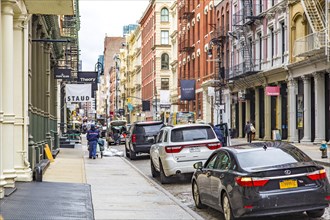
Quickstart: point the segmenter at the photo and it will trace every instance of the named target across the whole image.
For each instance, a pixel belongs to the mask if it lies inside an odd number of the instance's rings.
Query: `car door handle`
[[[218,177],[221,179],[224,178],[224,174],[222,174]]]

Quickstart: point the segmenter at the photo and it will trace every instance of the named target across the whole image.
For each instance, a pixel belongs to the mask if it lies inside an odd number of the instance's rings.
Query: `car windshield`
[[[248,150],[237,154],[237,158],[239,163],[243,169],[249,169],[261,167],[265,167],[276,166],[284,164],[294,163],[301,162],[307,162],[311,160],[305,155],[303,154],[298,155],[299,152],[295,150],[296,151],[289,151],[284,149],[276,148],[269,148],[266,150],[252,150],[250,151]]]
[[[158,133],[159,131],[163,126],[163,124],[146,124],[142,125],[137,125],[136,128],[136,132],[134,133],[139,134],[143,134],[141,135],[153,133]]]
[[[171,142],[183,142],[199,140],[203,140],[214,139],[215,137],[214,132],[213,132],[211,127],[185,127],[183,128],[173,129],[171,133]]]

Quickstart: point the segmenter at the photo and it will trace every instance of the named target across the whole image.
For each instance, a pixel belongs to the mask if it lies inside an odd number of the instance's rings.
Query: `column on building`
[[[15,97],[14,108],[15,117],[14,132],[15,136],[13,144],[14,152],[14,165],[16,172],[17,176],[16,181],[32,181],[32,172],[27,158],[28,156],[28,142],[26,133],[27,131],[27,124],[26,120],[28,120],[24,112],[27,99],[25,94],[29,93],[26,81],[27,79],[27,58],[28,54],[26,53],[28,48],[26,44],[27,42],[25,35],[28,33],[24,30],[27,28],[26,22],[27,16],[25,15],[19,15],[14,20],[14,55],[15,59],[14,72],[15,87],[13,96]]]
[[[250,121],[251,119],[251,115],[250,108],[251,110],[250,105],[251,101],[248,99],[246,99],[245,105],[246,103],[245,108],[245,115],[246,121]]]
[[[3,161],[3,173],[7,184],[4,186],[14,188],[15,186],[15,179],[17,176],[16,172],[14,168],[14,158],[15,154],[14,141],[14,125],[15,121],[14,104],[15,97],[14,96],[14,53],[13,49],[14,45],[13,36],[14,36],[13,25],[13,14],[14,16],[13,7],[14,1],[1,1],[2,5],[1,15],[2,35],[2,50],[3,54],[2,59],[2,101],[3,117],[2,134],[4,138],[2,140],[2,154],[1,161]]]
[[[264,104],[265,108],[264,108],[265,132],[264,140],[271,140],[271,107],[271,96],[267,95],[266,91],[266,87],[264,87]]]
[[[279,94],[281,95],[276,96],[276,101],[277,105],[276,110],[276,128],[280,130],[281,130],[282,126],[282,100],[281,93]],[[281,91],[281,89],[279,90]]]
[[[290,77],[288,81],[288,141],[291,142],[297,142],[298,140],[298,135],[296,127],[296,96],[297,86],[297,82],[294,78]]]
[[[314,143],[321,143],[321,141],[325,140],[325,91],[324,74],[322,73],[315,73],[314,75],[313,73],[315,85],[314,87],[315,89],[315,138]]]
[[[255,120],[254,125],[256,129],[255,138],[255,139],[259,139],[260,127],[260,111],[259,107],[260,103],[259,104],[260,100],[260,96],[258,88],[255,88]]]
[[[47,132],[45,134],[48,146],[51,148],[52,147],[51,140],[50,128],[51,112],[51,106],[50,108],[51,102],[51,97],[50,99],[51,91],[51,84],[50,73],[51,69],[50,58],[50,51],[51,47],[50,43],[47,43],[45,46],[44,50],[45,62],[45,71],[44,75],[45,79],[44,81],[45,83],[44,87],[45,91],[44,109],[45,115],[45,130],[43,131]]]
[[[301,142],[311,142],[311,83],[310,76],[303,76],[302,79],[303,79],[304,91],[304,125],[303,123],[304,131],[304,136]]]
[[[243,134],[244,126],[242,126],[246,123],[243,123],[243,118],[242,120],[243,116],[242,118],[243,114],[243,105],[242,101],[239,101],[239,110],[238,108],[239,114],[238,112],[239,118],[239,136],[237,136],[242,138],[244,137]]]
[[[2,34],[0,34],[0,199],[3,198],[4,198],[5,190],[4,192],[4,187],[6,184],[5,177],[3,174],[3,160],[4,154],[2,153],[3,143],[2,129],[3,123],[3,116],[2,91],[1,87],[2,85],[3,80],[2,79],[2,56],[3,56],[2,49]],[[1,17],[2,9],[1,2],[0,4],[0,23],[1,21]],[[4,32],[4,27],[3,29],[0,25],[0,29],[1,33]]]

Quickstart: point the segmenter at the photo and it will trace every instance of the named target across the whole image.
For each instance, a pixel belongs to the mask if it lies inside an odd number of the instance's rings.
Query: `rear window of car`
[[[214,139],[215,137],[215,135],[211,127],[185,127],[183,128],[173,129],[171,132],[171,142],[185,142],[199,140],[203,140]]]
[[[158,133],[159,131],[163,126],[163,124],[144,124],[142,125],[136,125],[135,129],[135,133],[138,134],[143,134],[154,133]]]
[[[242,168],[249,169],[261,167],[265,167],[276,166],[284,164],[294,163],[301,162],[306,162],[311,161],[311,159],[303,153],[296,150],[294,151],[285,151],[284,149],[278,148],[269,148],[266,150],[261,150],[255,151],[255,150],[243,152],[237,154],[238,161]],[[296,154],[300,152],[300,155]]]

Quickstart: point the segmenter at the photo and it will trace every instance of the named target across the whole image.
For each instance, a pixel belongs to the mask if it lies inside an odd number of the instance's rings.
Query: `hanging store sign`
[[[169,108],[171,107],[170,98],[170,91],[168,90],[159,90],[160,96],[160,107],[163,108]]]
[[[57,79],[64,79],[68,80],[71,79],[71,69],[65,69],[55,68],[54,71],[54,78]]]
[[[91,84],[66,84],[66,102],[89,102],[92,100],[91,93]]]
[[[181,100],[186,100],[188,101],[195,100],[195,80],[180,80],[181,90]]]
[[[278,86],[267,86],[266,89],[266,95],[269,96],[279,96],[280,94],[280,87]]]
[[[97,81],[98,73],[96,72],[87,72],[83,71],[85,72],[78,72],[78,82],[91,83],[97,83]]]

